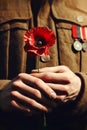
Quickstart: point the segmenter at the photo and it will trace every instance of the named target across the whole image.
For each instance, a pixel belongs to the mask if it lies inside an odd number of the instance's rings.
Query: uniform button
[[[77,21],[79,22],[83,22],[84,20],[85,19],[81,16],[77,16]]]
[[[41,62],[47,63],[46,62],[50,61],[50,56],[48,55],[46,56],[41,56],[40,58]]]

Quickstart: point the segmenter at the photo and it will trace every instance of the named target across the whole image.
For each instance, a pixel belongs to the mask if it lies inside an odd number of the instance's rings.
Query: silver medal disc
[[[77,51],[81,51],[82,49],[82,43],[80,43],[77,39],[73,44],[74,49]]]
[[[87,49],[87,43],[85,43],[87,42],[83,43],[82,47],[83,51],[85,51],[86,53]]]
[[[40,58],[41,62],[47,63],[46,62],[50,61],[50,56],[48,55],[46,56],[41,56]]]

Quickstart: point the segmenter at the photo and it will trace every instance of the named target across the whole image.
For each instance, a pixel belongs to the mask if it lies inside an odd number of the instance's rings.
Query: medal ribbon
[[[75,25],[72,25],[72,35],[74,39],[78,39],[87,40],[87,27]]]

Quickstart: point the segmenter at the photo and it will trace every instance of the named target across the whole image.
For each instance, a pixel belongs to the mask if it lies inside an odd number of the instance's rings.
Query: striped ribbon
[[[76,39],[87,40],[87,27],[75,25],[72,25],[72,35],[74,39]]]

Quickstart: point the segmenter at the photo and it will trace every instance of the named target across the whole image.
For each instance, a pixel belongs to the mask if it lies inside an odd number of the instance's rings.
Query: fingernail
[[[52,92],[51,91],[50,98],[52,99],[56,99],[56,93]]]

